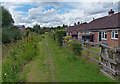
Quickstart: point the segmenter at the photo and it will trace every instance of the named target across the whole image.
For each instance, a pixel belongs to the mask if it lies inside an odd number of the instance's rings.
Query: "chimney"
[[[77,23],[74,23],[74,27],[76,24]]]
[[[80,24],[79,20],[78,22],[78,26]]]
[[[114,14],[114,11],[111,9],[108,13],[110,16]]]

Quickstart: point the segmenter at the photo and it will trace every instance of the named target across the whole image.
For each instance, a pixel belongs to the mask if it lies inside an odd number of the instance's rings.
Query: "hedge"
[[[56,30],[55,35],[56,41],[60,47],[62,44],[62,37],[66,36],[66,31],[64,30]]]

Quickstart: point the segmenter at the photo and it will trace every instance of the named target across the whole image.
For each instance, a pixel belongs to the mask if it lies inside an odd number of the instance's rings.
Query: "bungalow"
[[[19,29],[23,32],[26,30],[25,26],[23,25],[16,25],[15,27]]]
[[[119,12],[115,14],[114,15],[114,11],[112,9],[107,13],[110,15],[101,18],[95,19],[89,23],[79,30],[77,31],[78,33],[78,39],[81,38],[85,40],[89,40],[91,38],[89,38],[90,36],[93,40],[93,42],[98,43],[100,42],[101,43],[111,47],[118,47],[118,46],[120,43],[120,21],[117,20],[120,20],[120,12]]]
[[[77,31],[87,24],[85,21],[85,23],[81,23],[81,25],[79,21],[77,26],[76,22],[75,24],[74,22],[74,26],[71,26],[66,29],[67,33],[65,34],[68,36],[72,36],[72,38],[77,38],[78,36]]]

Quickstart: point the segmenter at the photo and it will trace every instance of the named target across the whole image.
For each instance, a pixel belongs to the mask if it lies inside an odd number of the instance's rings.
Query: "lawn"
[[[55,42],[56,41],[51,40],[47,35],[46,38],[42,40],[39,44],[39,49],[40,47],[39,54],[39,55],[35,57],[34,58],[24,69],[24,75],[27,82],[115,82],[115,81],[105,76],[100,72],[99,67],[97,64],[89,63],[91,62],[85,61],[81,56],[80,58],[73,61],[70,61],[69,58],[74,56],[69,49],[62,47],[57,46]]]

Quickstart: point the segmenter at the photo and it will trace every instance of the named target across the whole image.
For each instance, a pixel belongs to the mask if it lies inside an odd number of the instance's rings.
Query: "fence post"
[[[90,46],[89,41],[86,46],[87,46],[88,56],[89,58],[90,54],[89,49]]]
[[[117,74],[119,81],[120,79],[120,30],[118,30],[118,52],[116,53],[117,63]]]

